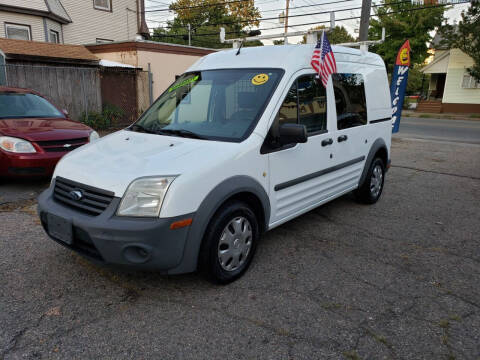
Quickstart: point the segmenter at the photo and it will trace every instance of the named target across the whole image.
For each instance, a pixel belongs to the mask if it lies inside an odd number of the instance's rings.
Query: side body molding
[[[204,234],[209,223],[214,214],[226,200],[239,193],[248,192],[254,194],[260,201],[263,206],[265,231],[268,227],[271,209],[269,197],[260,183],[251,177],[245,176],[235,176],[227,179],[218,185],[208,194],[199,207],[195,215],[191,226],[188,235],[184,250],[183,258],[179,266],[168,271],[169,274],[187,273],[197,270],[198,257]]]
[[[383,148],[386,152],[388,157],[389,155],[386,144],[383,139],[379,138],[372,144],[372,145],[366,159],[363,171],[361,177],[359,181],[359,185],[360,187],[363,183],[367,175],[368,170],[373,160],[373,158],[378,151]],[[387,165],[386,163],[385,166]]]

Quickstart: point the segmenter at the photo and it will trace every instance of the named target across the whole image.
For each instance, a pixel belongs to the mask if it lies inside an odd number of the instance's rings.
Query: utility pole
[[[370,16],[371,8],[371,0],[362,0],[362,6],[360,24],[359,37],[359,41],[367,41],[368,39],[368,32]]]
[[[188,45],[191,46],[191,25],[189,22],[188,27]]]
[[[288,29],[288,25],[289,11],[289,4],[290,0],[286,0],[286,5],[285,22],[285,31],[283,32],[287,33]]]
[[[288,26],[289,10],[289,6],[290,0],[286,0],[286,4],[285,21],[285,29],[284,33],[286,34],[288,31]],[[288,44],[288,39],[286,36],[284,39],[284,43],[285,45]]]

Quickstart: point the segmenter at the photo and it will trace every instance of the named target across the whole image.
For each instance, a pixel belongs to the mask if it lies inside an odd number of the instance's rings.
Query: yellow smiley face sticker
[[[251,82],[252,82],[253,85],[262,85],[266,83],[269,79],[269,77],[267,74],[261,73],[263,74],[259,74],[253,77]]]

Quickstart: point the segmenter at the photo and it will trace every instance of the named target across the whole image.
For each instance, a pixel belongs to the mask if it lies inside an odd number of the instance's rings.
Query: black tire
[[[385,175],[385,165],[381,158],[374,158],[369,168],[365,179],[358,189],[354,192],[357,200],[362,203],[367,204],[372,204],[376,203],[379,199],[382,193],[384,185]],[[372,177],[374,177],[374,171],[376,168],[381,170],[381,174],[380,189],[373,190],[371,186],[372,184]]]
[[[227,284],[241,277],[249,267],[255,252],[256,246],[260,236],[258,221],[253,211],[246,203],[239,201],[232,201],[222,206],[213,217],[205,233],[199,257],[199,265],[200,271],[204,273],[210,281],[219,284]],[[251,243],[247,255],[242,258],[243,254],[239,255],[243,262],[236,268],[227,271],[224,267],[228,266],[228,261],[222,265],[220,258],[221,246],[226,246],[225,243],[220,244],[220,241],[228,225],[239,219],[245,219],[249,221],[242,223],[246,226],[250,225],[250,228],[242,227],[245,229],[251,229]],[[233,228],[230,225],[229,229]]]

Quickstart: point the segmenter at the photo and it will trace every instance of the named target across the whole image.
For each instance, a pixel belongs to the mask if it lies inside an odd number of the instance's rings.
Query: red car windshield
[[[0,119],[11,118],[65,118],[65,116],[54,106],[45,99],[34,94],[24,93],[0,93]]]

